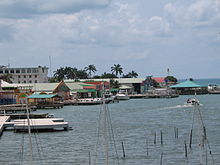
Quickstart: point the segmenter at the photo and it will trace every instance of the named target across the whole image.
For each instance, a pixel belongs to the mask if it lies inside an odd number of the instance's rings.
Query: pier
[[[10,116],[0,116],[0,136],[1,136],[3,132],[5,127],[5,123],[9,121],[10,120]]]
[[[30,129],[34,131],[35,130],[39,131],[42,130],[51,130],[51,131],[59,129],[59,130],[62,129],[66,131],[70,128],[69,127],[68,122],[64,122],[64,119],[62,118],[47,118],[45,119],[30,119]],[[13,125],[15,132],[25,131],[28,131],[28,120],[26,119],[22,119],[24,120],[14,120],[14,127]]]
[[[65,122],[63,118],[46,118],[42,119],[30,119],[30,129],[33,131],[51,131],[62,130],[67,131],[69,130],[69,126],[68,122]],[[9,130],[13,130],[16,132],[27,132],[28,130],[29,125],[28,124],[28,120],[26,119],[22,119],[11,121],[9,120],[11,120],[10,116],[0,116],[0,136],[1,136],[4,130],[9,127],[9,128],[13,128]]]
[[[9,105],[1,105],[0,108],[0,113],[3,114],[9,114],[21,112],[26,112],[27,110],[28,107],[29,112],[30,111],[36,111],[36,108],[38,107],[34,106],[29,106],[27,107],[26,104],[11,104]]]

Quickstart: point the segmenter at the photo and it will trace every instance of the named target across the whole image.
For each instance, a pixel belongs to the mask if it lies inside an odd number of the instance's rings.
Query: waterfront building
[[[36,67],[24,68],[11,68],[4,66],[0,66],[0,76],[6,75],[8,74],[12,76],[11,81],[14,83],[19,83],[17,84],[24,83],[22,84],[31,83],[44,83],[48,82],[48,76],[47,78],[48,72],[48,67],[44,66],[45,67],[40,66]]]
[[[183,95],[194,95],[195,93],[198,94],[206,94],[208,93],[207,86],[204,86],[200,85],[193,81],[188,80],[183,82],[182,82],[178,84],[170,86],[171,89],[175,89],[178,93],[178,94]]]

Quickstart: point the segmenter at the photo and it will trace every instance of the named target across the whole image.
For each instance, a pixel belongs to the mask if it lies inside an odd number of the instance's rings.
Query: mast
[[[31,132],[30,122],[29,113],[28,104],[28,100],[26,97],[26,106],[27,116],[28,130],[29,143],[30,157],[30,164],[33,165],[33,149],[32,145]]]
[[[103,105],[102,109],[103,107],[104,117],[104,140],[105,156],[105,165],[108,165],[109,160],[108,162],[109,153],[108,148],[109,148],[108,145],[108,135],[107,120],[107,112],[105,100],[105,90],[104,83],[103,81],[102,88],[102,99]]]

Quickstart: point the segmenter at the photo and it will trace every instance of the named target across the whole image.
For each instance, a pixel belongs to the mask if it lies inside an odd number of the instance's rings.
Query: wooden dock
[[[10,104],[8,105],[0,105],[0,113],[3,114],[7,114],[21,112],[26,112],[27,110],[26,104]],[[37,107],[35,106],[28,106],[28,110],[31,111],[35,111]]]
[[[47,118],[45,119],[30,119],[30,129],[33,131],[37,131],[54,130],[61,130],[59,129],[66,130],[66,132],[69,128],[68,122],[64,122],[64,119],[62,118]],[[14,128],[15,132],[26,131],[24,132],[28,131],[28,123],[27,119],[22,119],[24,120],[14,120]]]
[[[7,114],[8,117],[9,115],[11,119],[27,119],[27,113],[14,113],[16,114],[12,113],[14,114]],[[29,116],[31,118],[49,118],[50,117],[49,113],[30,113]],[[0,116],[5,116],[5,114],[0,114]]]
[[[4,130],[6,122],[8,122],[10,120],[10,116],[0,116],[0,136],[1,136]]]

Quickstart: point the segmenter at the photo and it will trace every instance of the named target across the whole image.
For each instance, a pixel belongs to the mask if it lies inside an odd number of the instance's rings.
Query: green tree
[[[173,76],[167,76],[166,78],[165,76],[165,81],[168,82],[175,82],[175,84],[178,80]]]
[[[117,76],[115,74],[109,73],[104,72],[100,77],[101,78],[117,78]]]
[[[137,78],[138,76],[138,74],[134,71],[132,69],[132,71],[125,75],[123,75],[123,78]]]
[[[94,73],[97,71],[95,65],[93,64],[91,64],[84,68],[86,70],[84,71],[89,71],[89,78],[91,78],[92,71]]]
[[[110,87],[113,88],[119,88],[120,86],[119,82],[117,80],[111,79],[110,80]]]
[[[117,77],[118,77],[118,73],[120,76],[123,72],[123,69],[120,64],[113,64],[115,65],[111,67],[111,71],[114,75],[114,72]]]
[[[66,74],[65,69],[66,68],[62,67],[60,68],[55,71],[54,70],[54,75],[53,76],[56,81],[63,81],[61,80],[65,79]]]

